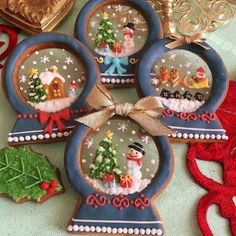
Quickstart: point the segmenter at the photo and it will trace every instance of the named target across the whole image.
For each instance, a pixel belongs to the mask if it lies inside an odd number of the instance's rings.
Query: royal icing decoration
[[[141,97],[152,96],[158,96],[159,100],[165,109],[161,119],[165,123],[178,132],[171,136],[175,141],[182,140],[193,142],[205,140],[214,142],[221,139],[225,140],[227,137],[215,113],[226,92],[228,79],[226,69],[220,57],[210,46],[203,42],[205,38],[203,34],[199,34],[191,37],[175,35],[171,35],[170,38],[166,38],[159,41],[146,52],[139,63],[137,72],[138,82],[138,87]]]
[[[93,53],[99,65],[103,84],[117,86],[133,85],[135,81],[134,71],[137,63],[147,46],[151,44],[160,38],[161,28],[159,20],[154,11],[147,2],[143,1],[128,0],[128,1],[120,3],[109,0],[92,0],[87,3],[81,11],[77,19],[75,27],[75,34],[79,40],[83,42]],[[84,15],[88,15],[89,17],[85,19]]]
[[[86,105],[85,98],[98,79],[96,63],[82,44],[70,37],[62,34],[46,33],[29,38],[23,41],[16,47],[11,56],[7,61],[4,68],[4,86],[9,100],[18,113],[16,123],[13,129],[9,134],[8,142],[12,145],[19,145],[23,143],[47,142],[53,140],[65,139],[69,136],[74,126],[74,119],[82,115],[86,112]],[[91,69],[86,71],[86,66]]]

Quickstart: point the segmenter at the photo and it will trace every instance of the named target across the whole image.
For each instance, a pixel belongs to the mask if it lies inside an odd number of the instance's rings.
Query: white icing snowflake
[[[73,64],[74,61],[73,60],[71,57],[67,57],[65,61],[65,63],[69,65],[69,64]]]
[[[86,139],[86,140],[84,144],[87,148],[88,149],[90,149],[93,145],[94,142],[92,141],[94,141],[93,138],[91,139]]]
[[[26,79],[27,80],[25,75],[21,75],[20,78],[20,83],[26,83]]]
[[[189,62],[185,64],[185,67],[188,68],[193,64]]]
[[[121,12],[123,10],[123,6],[119,4],[120,5],[115,6],[115,10],[119,12]]]
[[[161,62],[164,63],[167,61],[164,59],[162,59]]]
[[[171,60],[175,61],[177,54],[173,53],[172,53],[169,58]]]
[[[133,20],[134,25],[135,24],[139,24],[140,23],[140,19],[137,17],[136,16]]]
[[[160,80],[156,78],[152,78],[151,80],[152,84],[153,85],[157,86],[159,84]]]
[[[97,21],[91,21],[90,26],[93,28],[95,28],[97,24]]]
[[[149,136],[146,135],[141,137],[143,143],[148,144],[149,140]]]
[[[46,56],[41,57],[41,63],[47,64],[45,63],[50,62],[49,57],[45,55]]]
[[[125,132],[125,130],[127,130],[128,125],[124,123],[120,124],[119,122],[118,127],[119,125],[118,130],[119,130],[123,132]]]

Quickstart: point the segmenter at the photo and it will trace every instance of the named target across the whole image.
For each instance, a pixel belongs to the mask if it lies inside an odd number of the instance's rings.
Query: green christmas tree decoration
[[[117,157],[117,152],[115,147],[112,142],[112,138],[113,134],[111,131],[107,131],[104,138],[103,139],[99,144],[99,148],[96,150],[94,159],[93,164],[90,165],[89,177],[93,179],[103,180],[103,175],[106,174],[114,175],[116,182],[118,182],[120,178],[121,172],[118,162]]]
[[[28,84],[29,85],[28,92],[28,97],[30,102],[39,104],[37,103],[45,102],[47,97],[45,87],[44,87],[40,78],[38,78],[38,70],[33,68],[29,71],[30,80]]]
[[[17,148],[9,147],[0,151],[0,195],[2,194],[6,195],[11,198],[17,202],[34,201],[41,203],[46,200],[51,196],[53,196],[62,193],[64,189],[59,180],[57,176],[58,170],[52,164],[48,162],[47,158],[41,154],[33,152],[30,148],[23,147]]]
[[[111,49],[114,43],[117,42],[117,35],[114,30],[113,25],[114,24],[110,21],[109,16],[105,11],[102,15],[103,18],[102,19],[99,24],[98,31],[97,36],[96,34],[95,44],[95,48],[100,48],[100,45],[103,44],[108,44],[110,48]]]

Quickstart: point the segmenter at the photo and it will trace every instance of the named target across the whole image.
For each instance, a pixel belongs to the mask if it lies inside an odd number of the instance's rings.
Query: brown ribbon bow
[[[164,46],[170,49],[173,49],[186,44],[190,44],[192,43],[197,45],[201,47],[206,50],[209,50],[210,48],[201,44],[201,42],[207,41],[204,33],[198,33],[198,34],[191,36],[183,36],[175,34],[171,34],[169,37],[169,38],[174,40],[174,41]]]
[[[115,103],[114,98],[111,94],[106,88],[101,85],[97,84],[93,89],[87,98],[88,104],[93,108],[98,111],[77,119],[77,121],[87,126],[95,129],[101,126],[105,123],[111,118],[116,115],[124,116],[128,116],[142,126],[147,132],[153,136],[160,136],[174,134],[172,133],[176,132],[169,128],[160,122],[156,117],[163,113],[164,109],[159,101],[157,97],[148,97],[144,98],[139,101],[134,105],[129,103]]]

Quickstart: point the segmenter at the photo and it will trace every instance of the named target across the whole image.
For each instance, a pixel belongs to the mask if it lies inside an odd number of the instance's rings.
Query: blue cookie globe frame
[[[80,124],[75,129],[67,146],[65,154],[65,167],[69,179],[76,191],[80,193],[82,200],[80,200],[74,211],[73,215],[68,224],[67,231],[74,234],[77,233],[79,234],[87,232],[92,233],[116,233],[128,235],[128,234],[163,235],[163,225],[159,215],[153,202],[152,203],[153,198],[165,188],[172,176],[174,165],[171,148],[167,138],[165,137],[152,137],[155,143],[159,152],[159,168],[151,182],[142,192],[133,194],[125,195],[126,201],[133,202],[137,199],[141,198],[145,198],[150,200],[149,204],[142,209],[131,204],[123,209],[118,209],[112,205],[114,198],[123,196],[112,195],[108,195],[95,190],[86,180],[81,165],[81,147],[85,138],[92,129],[84,125]],[[89,197],[97,198],[98,202],[104,199],[106,199],[103,206],[94,207],[87,203]]]
[[[117,61],[111,59],[97,53],[89,44],[87,38],[88,37],[87,32],[88,22],[90,18],[94,11],[101,7],[110,3],[116,3],[112,0],[91,0],[83,7],[78,16],[75,25],[75,37],[87,46],[93,54],[98,63],[101,73],[101,80],[104,85],[108,87],[115,87],[113,86],[122,87],[133,86],[136,78],[135,74],[135,70],[137,63],[142,55],[147,49],[151,45],[162,37],[162,30],[160,21],[157,15],[148,2],[146,1],[129,0],[125,1],[117,1],[121,4],[126,4],[132,6],[143,14],[147,22],[149,32],[147,40],[143,48],[139,51],[134,54],[127,57],[123,57],[119,58],[120,62],[124,61],[124,64],[121,66],[127,71],[123,74],[119,75],[116,70],[111,75],[106,72],[111,66],[116,66]],[[106,61],[110,61],[107,64]]]
[[[10,145],[19,145],[23,143],[52,142],[64,140],[69,136],[75,124],[74,120],[86,112],[86,97],[99,79],[100,79],[97,65],[93,57],[83,44],[71,37],[63,34],[55,33],[43,33],[29,38],[21,42],[14,50],[6,62],[3,69],[3,84],[7,97],[11,104],[18,113],[16,122],[12,130],[9,134],[8,141]],[[70,110],[70,119],[62,120],[61,121],[66,128],[62,132],[58,129],[55,121],[53,124],[53,134],[45,133],[44,129],[47,124],[48,123],[40,124],[39,119],[39,115],[40,111],[35,109],[27,103],[21,94],[17,85],[16,79],[18,78],[18,74],[21,64],[20,60],[26,56],[26,54],[31,54],[38,50],[47,49],[50,48],[64,48],[69,51],[78,56],[85,68],[89,68],[86,72],[87,79],[83,90],[79,96],[69,108]],[[48,122],[50,122],[50,118],[53,113],[48,115]]]
[[[195,44],[188,44],[172,49],[166,47],[164,46],[174,41],[169,38],[164,38],[154,44],[144,55],[141,59],[137,68],[137,84],[138,92],[140,97],[155,96],[156,94],[155,88],[151,84],[150,76],[153,66],[165,53],[178,49],[189,51],[201,57],[207,64],[212,74],[212,86],[211,95],[204,105],[194,112],[194,119],[185,118],[181,119],[179,115],[174,112],[170,117],[166,116],[160,117],[160,120],[177,131],[177,133],[172,135],[170,138],[175,141],[194,142],[202,142],[203,140],[206,142],[212,142],[220,140],[227,140],[228,138],[225,133],[226,132],[215,114],[215,112],[225,97],[228,87],[228,74],[225,66],[221,58],[215,50],[206,43],[201,43],[210,49],[206,50],[200,46]],[[184,117],[188,117],[188,113],[184,113]]]

